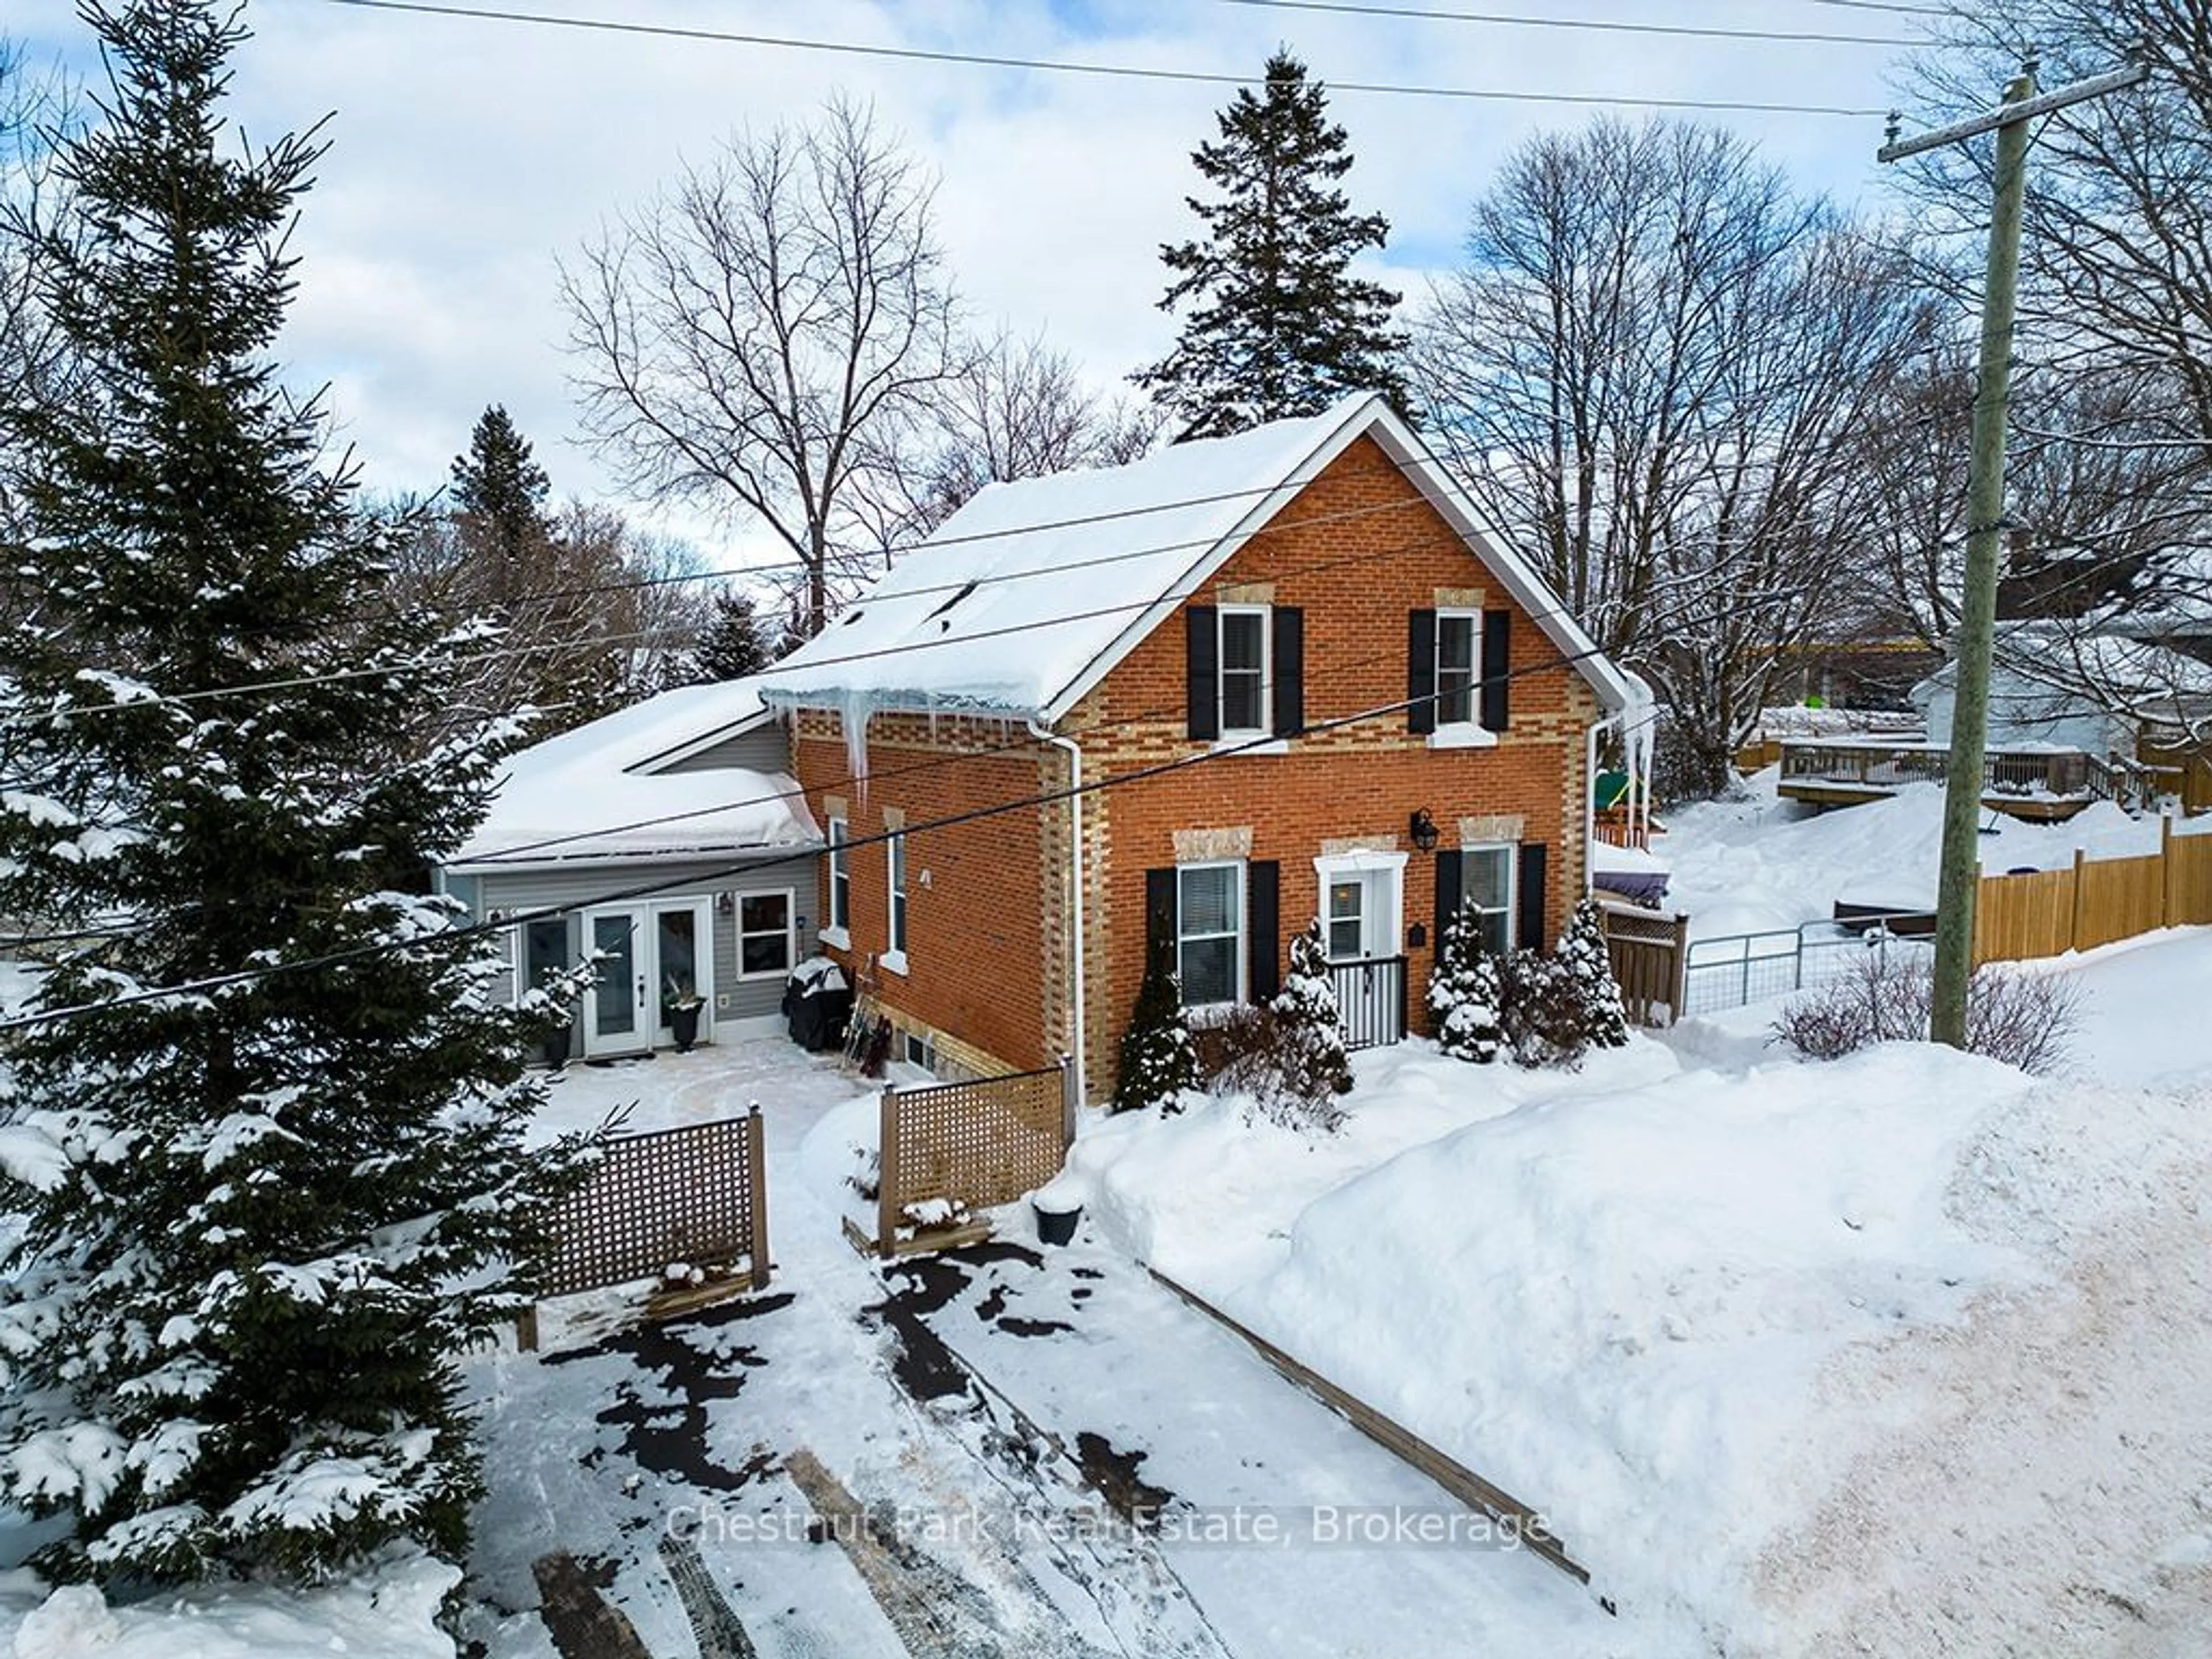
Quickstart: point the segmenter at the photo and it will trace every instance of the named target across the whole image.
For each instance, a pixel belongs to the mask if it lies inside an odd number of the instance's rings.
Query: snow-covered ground
[[[460,1633],[496,1659],[546,1659],[553,1641],[538,1611],[548,1564],[619,1613],[654,1659],[736,1647],[732,1623],[761,1655],[1396,1655],[2204,1654],[2212,1644],[2212,1048],[2194,1012],[2212,1004],[2212,928],[2155,935],[2041,969],[2079,978],[2084,1020],[2069,1076],[2044,1082],[1949,1052],[1901,1044],[1828,1066],[1795,1062],[1764,1042],[1771,1006],[1691,1023],[1562,1073],[1459,1065],[1419,1042],[1362,1054],[1344,1132],[1310,1140],[1217,1102],[1175,1116],[1089,1120],[1071,1166],[1090,1203],[1076,1247],[1038,1249],[1018,1213],[998,1246],[880,1271],[841,1238],[852,1146],[870,1139],[875,1088],[775,1041],[571,1071],[554,1085],[546,1133],[628,1109],[637,1130],[764,1109],[776,1276],[769,1293],[663,1327],[636,1327],[618,1294],[549,1309],[545,1353],[481,1355],[466,1373],[485,1423],[488,1481]],[[431,1564],[399,1562],[307,1599],[233,1586],[120,1606],[0,1573],[0,1654],[201,1656],[456,1651],[431,1620],[447,1581]],[[1596,1579],[1587,1592],[1528,1553],[1468,1544],[1347,1548],[1323,1518],[1466,1514],[1152,1279],[1146,1265],[1181,1281],[1542,1511]],[[1825,908],[1835,882],[1895,866],[1869,818],[1911,799],[1791,826],[1771,808],[1708,808],[1675,819],[1676,846],[1735,847],[1736,884],[1773,905]],[[878,1518],[863,1538],[807,1536],[842,1503]],[[1790,836],[1800,874],[1767,849]]]
[[[1935,908],[1944,792],[1936,784],[1910,785],[1887,799],[1826,811],[1776,796],[1778,769],[1770,768],[1746,781],[1744,798],[1680,807],[1667,815],[1668,833],[1654,839],[1651,852],[1673,872],[1664,908],[1690,915],[1692,937],[1703,939],[1786,928],[1831,916],[1835,901],[1911,910]],[[1989,813],[1978,845],[1984,873],[2064,867],[2080,848],[2092,859],[2136,856],[2157,851],[2160,830],[2156,817],[2133,818],[2110,802],[2097,802],[2063,823],[2040,824]],[[2179,825],[2183,833],[2212,833],[2212,818]]]
[[[1105,1232],[1546,1513],[1599,1577],[1638,1654],[2190,1652],[2212,1648],[2212,1442],[2205,1433],[2212,1356],[2212,1046],[2188,1017],[2190,987],[2212,988],[2212,930],[2182,930],[2079,962],[2087,1022],[2074,1079],[2039,1084],[1988,1061],[1901,1044],[1828,1066],[1794,1062],[1762,1044],[1769,1008],[1685,1028],[1673,1048],[1647,1040],[1567,1077],[1475,1071],[1413,1046],[1359,1057],[1361,1086],[1345,1133],[1314,1146],[1214,1103],[1177,1118],[1103,1122],[1076,1149]]]

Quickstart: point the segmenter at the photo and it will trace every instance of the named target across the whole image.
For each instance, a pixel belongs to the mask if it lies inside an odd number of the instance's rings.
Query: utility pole
[[[1996,133],[1994,204],[1990,234],[1970,462],[1966,559],[1955,643],[1955,689],[1941,848],[1930,1040],[1963,1048],[1978,881],[1978,827],[1986,755],[1988,696],[2004,506],[2007,417],[2030,122],[2036,117],[2142,82],[2148,72],[2144,63],[2039,95],[2036,89],[2037,60],[2030,55],[1995,112],[1899,142],[1895,114],[1878,161],[1887,163],[1991,131]]]

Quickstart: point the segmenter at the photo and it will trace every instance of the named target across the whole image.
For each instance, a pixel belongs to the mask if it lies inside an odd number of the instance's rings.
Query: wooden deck
[[[1929,782],[1942,786],[1948,763],[1948,750],[1924,744],[1853,744],[1824,739],[1785,742],[1782,746],[1779,796],[1821,806],[1848,806],[1887,798],[1913,783]],[[1982,801],[1987,808],[2027,821],[2057,822],[2069,818],[2098,799],[2117,799],[2125,793],[2111,767],[2079,750],[1993,750],[1985,759]]]

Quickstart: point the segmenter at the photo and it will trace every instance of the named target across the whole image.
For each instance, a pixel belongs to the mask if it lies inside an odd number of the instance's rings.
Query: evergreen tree
[[[528,565],[540,562],[551,540],[544,505],[550,481],[502,406],[489,405],[472,428],[468,453],[455,459],[451,467],[452,489],[465,541],[496,561],[501,578],[494,582],[491,597],[500,601],[513,599],[526,578]]]
[[[711,615],[702,629],[692,656],[688,680],[692,683],[724,683],[757,675],[772,662],[753,597],[730,588],[714,593]]]
[[[1196,1085],[1196,1058],[1183,1017],[1171,930],[1155,927],[1148,944],[1146,969],[1130,1023],[1121,1036],[1112,1109],[1118,1113],[1160,1106],[1176,1110],[1182,1091]]]
[[[508,1012],[488,999],[506,969],[450,901],[421,895],[426,864],[455,850],[483,813],[500,753],[483,732],[451,730],[453,642],[380,601],[385,549],[353,507],[349,480],[321,472],[322,416],[286,397],[271,362],[293,282],[283,242],[320,146],[301,136],[228,158],[217,107],[241,29],[217,0],[85,0],[110,64],[104,123],[64,153],[76,220],[40,250],[44,295],[87,375],[77,398],[0,411],[27,461],[25,564],[44,596],[40,619],[0,643],[0,914],[83,935],[58,951],[0,1057],[0,1207],[25,1224],[0,1256],[0,1499],[76,1522],[45,1565],[104,1578],[182,1578],[230,1568],[313,1576],[402,1537],[457,1553],[478,1483],[455,1356],[518,1310],[544,1204],[576,1175],[576,1149],[525,1150],[543,1088],[522,1070],[525,1051],[560,1015],[548,998]]]
[[[1389,227],[1380,214],[1354,215],[1337,183],[1353,164],[1346,131],[1327,119],[1325,90],[1297,59],[1279,49],[1266,65],[1264,93],[1242,88],[1218,118],[1220,141],[1200,143],[1192,160],[1219,198],[1188,203],[1206,227],[1205,239],[1162,247],[1163,261],[1174,276],[1160,308],[1191,307],[1171,355],[1131,377],[1188,424],[1184,437],[1220,436],[1279,418],[1317,413],[1348,391],[1380,390],[1402,414],[1408,400],[1397,362],[1403,341],[1389,325],[1399,295],[1349,274],[1350,262],[1364,250],[1382,246]]]
[[[1555,950],[1555,956],[1566,994],[1575,1007],[1577,1021],[1590,1047],[1626,1048],[1630,1041],[1629,1026],[1604,938],[1601,915],[1595,901],[1585,896],[1577,905]]]
[[[1342,1022],[1318,919],[1290,942],[1290,972],[1272,1007],[1291,1060],[1301,1074],[1296,1080],[1297,1092],[1310,1100],[1350,1092],[1353,1085]]]
[[[1433,1032],[1443,1053],[1482,1065],[1496,1060],[1504,1037],[1502,1024],[1503,993],[1498,963],[1481,945],[1481,912],[1468,902],[1447,925],[1438,943],[1436,963],[1426,994],[1426,1006]]]

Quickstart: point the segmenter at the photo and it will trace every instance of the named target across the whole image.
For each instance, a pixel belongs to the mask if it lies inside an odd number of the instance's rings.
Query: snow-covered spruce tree
[[[1219,142],[1201,143],[1192,161],[1219,198],[1188,203],[1206,228],[1204,240],[1162,247],[1162,259],[1175,277],[1160,305],[1164,311],[1191,307],[1171,355],[1130,377],[1187,424],[1184,437],[1224,436],[1278,418],[1317,413],[1349,390],[1381,390],[1402,413],[1408,401],[1398,361],[1404,340],[1389,326],[1399,295],[1350,274],[1350,263],[1365,249],[1382,246],[1389,227],[1382,214],[1355,215],[1337,183],[1353,164],[1346,131],[1327,118],[1325,90],[1288,52],[1278,51],[1267,63],[1263,93],[1241,88],[1218,118]]]
[[[1554,951],[1567,994],[1573,1002],[1589,1046],[1608,1048],[1626,1047],[1630,1040],[1629,1026],[1604,938],[1601,915],[1595,901],[1586,897],[1578,902]]]
[[[1196,1085],[1196,1063],[1191,1037],[1184,1020],[1172,938],[1170,931],[1154,927],[1147,949],[1146,964],[1130,1022],[1121,1036],[1112,1110],[1119,1112],[1145,1109],[1158,1104],[1176,1110],[1182,1091]]]
[[[688,665],[687,680],[693,683],[724,683],[744,678],[767,669],[772,661],[764,625],[752,595],[725,588],[713,595],[711,615],[700,633]]]
[[[1426,994],[1426,1007],[1440,1049],[1448,1054],[1479,1064],[1491,1064],[1498,1058],[1504,1036],[1501,1025],[1502,992],[1497,961],[1482,947],[1480,909],[1465,902],[1443,930]]]
[[[42,1563],[60,1574],[174,1579],[245,1568],[312,1577],[395,1538],[458,1552],[479,1481],[454,1370],[457,1352],[515,1311],[543,1203],[575,1174],[576,1148],[529,1153],[522,1137],[540,1092],[521,1069],[526,1046],[557,1015],[492,1007],[485,938],[457,933],[455,906],[421,894],[427,862],[456,848],[483,810],[500,739],[451,723],[449,641],[379,604],[380,552],[341,479],[320,470],[322,421],[282,391],[271,359],[293,281],[282,242],[319,146],[300,137],[232,157],[216,111],[238,29],[228,0],[86,1],[109,64],[103,121],[62,158],[76,222],[40,250],[45,295],[85,373],[80,396],[60,406],[0,408],[27,464],[27,541],[10,552],[41,598],[33,624],[0,641],[0,914],[68,933],[21,1024],[0,1039],[0,1209],[24,1217],[22,1237],[0,1260],[0,1498],[77,1523]]]
[[[1317,918],[1290,942],[1288,975],[1272,1006],[1288,1054],[1287,1060],[1300,1074],[1291,1079],[1294,1091],[1305,1100],[1316,1103],[1350,1092],[1353,1084],[1340,1012],[1330,973],[1320,923]]]

